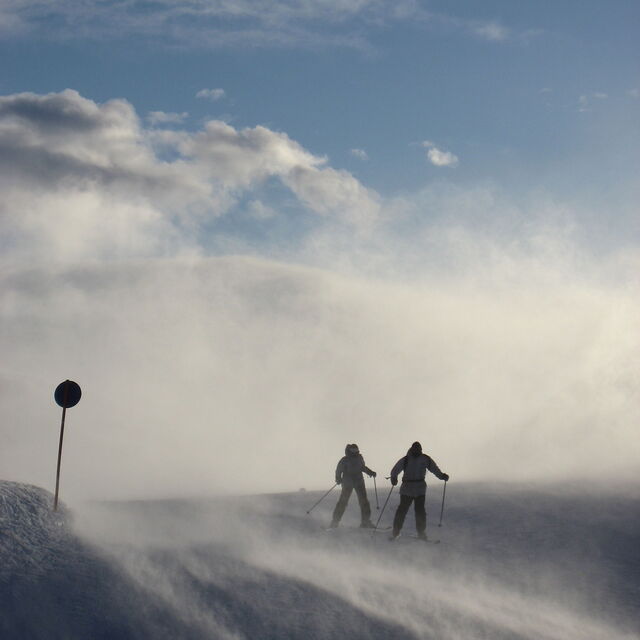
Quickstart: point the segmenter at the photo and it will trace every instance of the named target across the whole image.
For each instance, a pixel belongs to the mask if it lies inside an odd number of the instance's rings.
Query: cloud
[[[196,93],[196,97],[210,100],[215,102],[224,98],[226,94],[224,89],[220,88],[213,89],[202,89]]]
[[[311,167],[326,164],[326,158],[316,157],[290,138],[284,133],[279,133],[262,126],[238,130],[223,121],[211,121],[205,124],[204,129],[192,136],[184,137],[180,144],[180,150],[184,155],[197,159],[200,165],[208,167],[216,178],[222,182],[236,186],[247,185],[254,181],[263,180],[271,175],[283,175],[298,166]]]
[[[100,105],[70,90],[44,95],[26,93],[0,97],[0,185],[3,189],[1,228],[11,239],[5,254],[28,252],[41,258],[80,258],[83,250],[90,256],[124,255],[175,252],[180,244],[187,251],[197,250],[196,226],[231,212],[244,195],[260,188],[267,180],[276,179],[296,196],[299,210],[340,218],[347,224],[356,224],[377,214],[377,194],[363,187],[350,173],[330,168],[325,157],[315,156],[285,134],[260,126],[238,130],[221,121],[210,121],[199,131],[145,128],[130,103],[114,99]],[[156,114],[151,121],[178,123],[172,114]]]
[[[583,212],[537,198],[524,207],[492,189],[435,188],[390,202],[284,133],[261,126],[238,128],[213,120],[197,131],[146,128],[128,101],[113,100],[98,104],[70,90],[45,96],[29,93],[0,97],[0,323],[0,400],[6,409],[1,431],[0,466],[9,478],[50,486],[50,460],[57,444],[55,430],[42,429],[56,417],[50,392],[64,378],[77,379],[86,393],[68,418],[75,427],[65,449],[65,495],[143,495],[190,494],[205,486],[228,492],[282,490],[299,486],[299,468],[282,463],[310,450],[305,485],[322,486],[337,451],[348,441],[365,442],[370,460],[383,467],[398,443],[423,438],[459,478],[485,478],[487,467],[502,478],[584,477],[596,458],[604,474],[634,478],[640,454],[634,429],[638,412],[637,250],[603,255],[583,249],[562,216],[579,219]],[[238,465],[249,465],[253,473],[237,475]]]
[[[20,7],[16,3],[8,4],[7,2],[7,6],[0,7],[0,37],[6,36],[21,35],[29,29],[19,14]]]
[[[631,89],[627,92],[629,96],[633,97],[634,98],[639,98],[640,96],[640,89],[634,88],[635,89]]]
[[[91,184],[108,188],[115,194],[123,191],[127,194],[150,195],[157,190],[162,196],[181,187],[193,189],[198,181],[193,179],[180,163],[164,163],[158,161],[149,138],[132,106],[124,100],[112,100],[100,105],[84,98],[74,91],[67,90],[60,93],[43,95],[25,93],[0,97],[0,164],[3,168],[2,179],[8,189],[22,182],[35,191],[47,189],[83,188]]]
[[[378,197],[374,192],[364,187],[348,172],[326,167],[326,158],[313,156],[285,134],[274,132],[261,126],[250,129],[237,130],[225,123],[217,121],[208,123],[204,131],[189,139],[182,146],[183,151],[209,167],[224,180],[233,179],[235,185],[243,186],[266,179],[269,175],[277,175],[309,209],[318,213],[337,215],[356,224],[374,219],[379,210]]]
[[[350,150],[351,155],[365,161],[369,159],[367,152],[362,149],[354,148]]]
[[[55,421],[56,409],[50,397],[55,384],[71,376],[85,389],[82,402],[67,416],[69,432],[65,453],[65,496],[108,495],[130,496],[284,490],[300,486],[300,469],[281,462],[297,458],[302,450],[313,452],[305,464],[305,486],[322,486],[344,442],[355,441],[367,449],[367,460],[378,469],[390,467],[389,452],[420,438],[458,480],[486,478],[487,468],[501,480],[587,477],[594,457],[603,475],[634,479],[640,454],[636,434],[638,362],[637,289],[630,286],[638,270],[614,262],[610,282],[578,260],[552,248],[553,230],[532,250],[451,228],[430,230],[432,243],[416,242],[416,249],[448,256],[442,274],[419,261],[407,278],[336,274],[334,265],[312,269],[267,259],[228,256],[80,264],[61,268],[23,266],[4,271],[0,288],[1,349],[5,357],[0,392],[5,408],[0,459],[5,476],[50,486],[50,461],[56,446],[56,430],[42,432],[42,425]],[[388,265],[405,263],[402,245],[387,248]],[[252,474],[236,474],[242,464],[250,465]]]
[[[341,212],[345,220],[360,228],[367,228],[378,218],[381,206],[379,198],[375,192],[365,187],[349,173],[343,170],[300,166],[293,169],[283,180],[299,198],[311,209],[318,213],[325,214],[331,214],[337,211]]]
[[[588,112],[592,110],[593,100],[608,100],[608,94],[601,92],[595,92],[589,95],[585,94],[579,96],[578,101],[578,112]]]
[[[259,200],[251,200],[247,206],[247,211],[251,217],[257,220],[270,220],[278,215],[276,210]]]
[[[457,33],[477,39],[496,44],[511,42],[526,44],[534,38],[539,37],[543,32],[537,29],[518,30],[503,24],[498,20],[489,20],[469,18],[461,18],[453,14],[429,12],[428,15],[422,14],[419,20],[438,26],[446,32]],[[413,21],[418,20],[415,15]]]
[[[431,163],[440,167],[454,167],[458,165],[458,157],[447,151],[442,151],[435,147],[428,150],[427,155]]]
[[[256,47],[300,47],[335,46],[364,49],[368,46],[361,34],[364,28],[375,29],[384,23],[408,20],[424,13],[413,0],[404,0],[389,6],[376,0],[318,0],[312,3],[301,0],[269,0],[263,3],[252,0],[213,0],[206,2],[193,2],[189,0],[159,0],[151,5],[140,0],[117,3],[86,0],[80,4],[71,0],[61,0],[46,8],[37,0],[22,0],[3,10],[0,25],[6,33],[34,32],[43,37],[85,37],[119,39],[126,35],[147,38],[162,36],[165,42],[210,48],[247,46]]]
[[[188,118],[189,114],[186,112],[180,113],[157,111],[152,111],[147,115],[147,119],[151,125],[155,126],[165,124],[181,124]]]
[[[477,36],[483,39],[493,42],[503,42],[507,40],[511,37],[511,31],[507,28],[499,23],[494,21],[488,22],[470,22],[469,25],[472,32]]]
[[[438,148],[431,141],[423,141],[422,146],[427,149],[427,158],[434,166],[443,167],[456,167],[459,163],[458,157],[449,151],[443,151]]]
[[[151,4],[138,0],[132,0],[122,3],[85,0],[81,3],[70,0],[60,0],[46,6],[38,0],[20,0],[5,8],[0,15],[0,35],[35,35],[40,38],[84,38],[120,40],[124,37],[134,37],[157,43],[159,39],[168,44],[207,48],[270,47],[322,48],[336,47],[370,51],[372,37],[382,29],[401,24],[440,26],[449,32],[452,28],[489,42],[498,43],[516,39],[525,40],[538,33],[532,31],[516,33],[496,20],[462,19],[452,15],[438,14],[428,11],[417,0],[398,0],[391,3],[378,0],[269,0],[262,2],[254,0],[210,0],[203,2],[188,0],[159,0]]]

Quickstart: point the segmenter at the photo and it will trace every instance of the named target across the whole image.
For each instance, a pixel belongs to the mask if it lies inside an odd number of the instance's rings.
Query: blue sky
[[[59,10],[29,2],[10,3],[5,15],[15,14],[22,23],[2,29],[2,93],[49,93],[71,88],[97,103],[120,97],[132,103],[141,117],[150,111],[188,113],[183,126],[196,130],[206,118],[221,118],[238,128],[260,124],[287,134],[317,156],[328,156],[331,166],[344,168],[386,197],[418,190],[436,180],[468,185],[488,180],[517,195],[542,188],[564,199],[629,208],[638,156],[638,97],[637,2],[567,2],[407,2],[404,14],[396,15],[384,2],[314,2],[234,3],[245,8],[245,18],[234,17],[232,2],[58,3]],[[425,159],[424,139],[459,158],[457,167],[435,167]],[[200,89],[224,89],[224,96],[215,101],[195,97]],[[201,13],[190,19],[183,13],[166,15],[182,6]],[[367,160],[352,153],[351,149],[366,151]],[[116,7],[130,7],[126,15]],[[214,15],[202,14],[208,6]]]
[[[415,0],[158,0],[154,1],[12,0],[0,8],[0,350],[7,355],[0,369],[0,399],[5,410],[0,466],[13,478],[47,485],[56,432],[41,432],[52,412],[49,388],[70,377],[87,390],[73,415],[87,426],[67,454],[69,484],[78,494],[110,488],[120,494],[197,493],[203,481],[229,491],[279,490],[302,485],[291,464],[272,474],[277,461],[312,449],[307,486],[321,486],[345,442],[359,442],[375,466],[393,462],[416,438],[427,441],[442,468],[458,477],[485,477],[487,465],[502,478],[578,477],[587,473],[595,455],[612,478],[638,475],[638,273],[640,269],[638,194],[640,78],[638,71],[638,2],[422,2]],[[257,474],[238,484],[232,451],[246,453]]]

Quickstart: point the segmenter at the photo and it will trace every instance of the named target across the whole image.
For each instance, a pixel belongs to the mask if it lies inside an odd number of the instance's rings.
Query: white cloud
[[[481,38],[493,42],[502,42],[510,38],[511,33],[509,29],[499,23],[494,21],[488,22],[474,22],[470,23],[472,32]]]
[[[322,165],[326,162],[326,158],[316,157],[286,135],[261,126],[239,130],[222,121],[211,121],[206,124],[204,129],[192,136],[185,137],[180,146],[182,153],[197,160],[202,166],[207,166],[217,180],[233,186],[247,185],[254,181],[260,181],[271,175],[284,175],[299,165],[307,167]]]
[[[184,195],[183,190],[194,190],[199,196],[198,179],[185,170],[185,165],[178,162],[166,163],[158,161],[148,136],[132,106],[124,100],[111,100],[101,105],[84,98],[74,91],[66,90],[60,93],[41,95],[26,93],[0,97],[0,164],[3,168],[0,178],[8,188],[25,184],[29,190],[57,190],[73,188],[84,189],[90,186],[105,188],[113,195],[121,193],[148,197],[155,193],[164,199],[172,191],[179,191],[181,199]]]
[[[211,48],[244,46],[259,47],[302,47],[333,46],[362,48],[368,46],[362,35],[363,25],[373,27],[382,23],[409,20],[425,13],[413,0],[405,0],[388,5],[377,0],[268,0],[262,3],[251,0],[210,0],[203,2],[188,0],[159,0],[151,4],[138,0],[116,3],[86,0],[80,3],[73,0],[61,0],[45,6],[38,0],[20,0],[0,13],[0,30],[12,35],[30,30],[45,38],[58,37],[74,38],[79,36],[111,39],[129,35],[148,37],[162,35],[164,42]]]
[[[488,189],[432,189],[394,207],[347,172],[334,168],[284,133],[259,126],[239,129],[215,120],[199,131],[145,128],[131,105],[122,99],[98,104],[72,91],[46,95],[22,94],[0,98],[0,353],[0,399],[7,410],[1,428],[0,467],[9,478],[50,486],[50,462],[57,432],[42,430],[55,410],[48,391],[67,376],[78,380],[86,394],[69,419],[78,426],[65,448],[65,495],[145,495],[190,494],[206,486],[231,492],[282,490],[299,486],[299,470],[273,461],[293,459],[302,445],[315,453],[307,466],[305,483],[319,486],[345,441],[366,441],[368,460],[384,468],[390,451],[422,434],[458,479],[484,477],[488,466],[503,479],[546,477],[585,476],[596,457],[603,473],[631,479],[638,468],[637,379],[638,253],[596,257],[582,251],[559,220],[565,208],[537,200],[525,209]],[[275,207],[267,197],[274,182],[297,206],[324,216],[298,240],[287,230],[285,250],[273,242],[252,250],[262,257],[206,256],[216,234],[202,228],[218,215],[233,215],[234,203],[268,222]],[[263,257],[288,251],[289,264]],[[253,474],[234,475],[239,464],[250,464]]]
[[[158,39],[159,35],[165,43],[207,48],[236,47],[300,47],[304,48],[337,47],[371,51],[370,36],[382,27],[402,23],[439,25],[447,30],[456,29],[490,42],[499,43],[515,39],[529,39],[538,33],[532,30],[516,33],[496,20],[461,19],[451,15],[433,13],[415,0],[398,0],[391,2],[376,0],[269,0],[261,2],[254,0],[158,0],[152,4],[139,0],[129,0],[117,3],[98,0],[58,0],[54,3],[43,3],[39,0],[17,0],[0,12],[0,34],[12,35],[34,33],[41,38],[89,38],[114,39],[129,36]]]
[[[448,151],[443,151],[438,148],[430,141],[423,141],[422,146],[427,149],[427,159],[434,165],[440,167],[456,167],[459,163],[459,157]]]
[[[203,89],[197,92],[196,95],[197,98],[208,99],[212,101],[216,101],[220,100],[225,97],[226,94],[224,89],[220,88],[216,88],[214,89]]]
[[[295,168],[284,177],[284,181],[292,190],[309,208],[318,213],[327,215],[340,211],[340,217],[358,227],[366,228],[377,219],[380,212],[381,206],[379,198],[375,192],[366,188],[356,179],[346,171],[328,168],[305,167],[301,165]]]
[[[268,220],[277,216],[277,212],[271,207],[259,200],[251,200],[247,206],[247,211],[252,218],[259,220]]]
[[[351,155],[358,158],[362,160],[369,160],[368,155],[366,151],[362,149],[354,148],[350,150]]]
[[[447,151],[442,151],[435,147],[428,150],[427,154],[430,162],[436,166],[445,167],[454,167],[458,165],[458,157]]]
[[[192,251],[198,248],[194,236],[201,221],[229,213],[241,199],[270,179],[277,179],[295,195],[300,209],[341,219],[348,224],[369,224],[379,208],[378,195],[362,186],[350,173],[329,168],[326,158],[315,156],[285,134],[260,126],[238,130],[221,121],[210,121],[198,132],[173,129],[145,129],[132,106],[124,100],[112,100],[100,105],[69,90],[57,94],[39,95],[28,93],[0,97],[0,184],[3,194],[0,228],[5,237],[12,238],[4,255],[26,253],[41,259],[77,259],[86,256],[162,255],[180,250]],[[155,121],[175,120],[170,114],[155,116]]]
[[[207,124],[205,130],[190,138],[181,146],[185,153],[198,159],[201,164],[205,164],[224,181],[233,181],[234,185],[245,186],[253,182],[261,181],[272,175],[276,175],[312,210],[318,213],[336,215],[355,224],[371,222],[379,210],[378,196],[364,187],[347,171],[338,171],[326,166],[326,158],[313,156],[284,133],[278,133],[261,126],[250,129],[237,130],[225,123],[215,121]]]
[[[56,445],[56,433],[42,430],[56,412],[47,392],[69,375],[83,386],[86,395],[68,418],[75,427],[65,449],[65,495],[141,495],[193,494],[207,487],[218,492],[275,491],[300,486],[299,469],[273,462],[294,458],[302,448],[314,451],[305,468],[305,485],[320,486],[344,441],[366,442],[367,460],[378,468],[390,467],[389,453],[421,437],[458,480],[486,477],[488,467],[503,480],[586,477],[595,457],[603,474],[632,480],[640,457],[635,429],[638,407],[638,295],[633,283],[638,266],[616,264],[610,281],[602,281],[611,264],[585,261],[567,245],[558,246],[555,228],[528,247],[454,227],[424,229],[431,242],[416,242],[416,252],[433,261],[432,251],[448,257],[441,273],[418,261],[408,279],[388,276],[407,259],[402,244],[385,248],[389,268],[383,277],[335,274],[333,265],[318,269],[238,257],[91,263],[53,269],[25,264],[3,272],[0,289],[0,345],[3,355],[1,399],[5,408],[0,463],[6,476],[50,486],[50,456]],[[251,465],[252,474],[233,474],[242,463]]]
[[[3,36],[20,35],[29,30],[28,27],[19,14],[20,7],[15,3],[7,3],[6,6],[0,7],[0,37]]]
[[[608,94],[601,92],[594,92],[588,95],[584,94],[579,96],[578,101],[578,112],[588,112],[592,110],[593,100],[608,100]]]
[[[180,113],[157,111],[152,111],[147,115],[147,119],[152,126],[167,124],[182,124],[187,119],[189,114],[186,112]]]

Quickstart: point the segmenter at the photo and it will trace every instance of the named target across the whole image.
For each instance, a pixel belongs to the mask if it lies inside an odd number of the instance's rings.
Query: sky
[[[2,317],[0,468],[4,478],[52,485],[59,417],[51,396],[57,384],[68,377],[83,387],[83,401],[69,413],[62,484],[70,496],[140,496],[284,490],[329,485],[345,443],[358,441],[370,467],[386,472],[416,438],[454,479],[633,479],[640,461],[638,388],[640,227],[638,180],[640,82],[637,37],[640,8],[633,1],[465,2],[346,0],[161,0],[146,2],[7,0],[0,7],[0,313]]]

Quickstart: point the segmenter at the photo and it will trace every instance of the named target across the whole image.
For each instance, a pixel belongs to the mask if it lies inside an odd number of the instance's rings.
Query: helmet
[[[421,443],[416,441],[412,444],[410,449],[409,450],[409,454],[416,457],[422,454],[422,448]]]
[[[347,444],[345,448],[345,455],[350,456],[355,456],[359,454],[359,449],[357,444]]]

